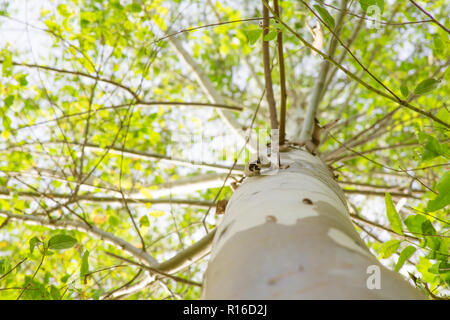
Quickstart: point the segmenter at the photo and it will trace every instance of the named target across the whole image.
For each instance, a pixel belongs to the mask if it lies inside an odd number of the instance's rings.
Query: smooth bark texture
[[[235,192],[229,201],[224,218],[216,233],[213,244],[211,257],[205,277],[202,298],[207,299],[424,299],[425,297],[398,274],[383,267],[367,248],[359,236],[351,222],[344,194],[323,162],[318,158],[306,152],[297,150],[282,154],[282,165],[290,164],[287,169],[282,169],[275,175],[259,176],[248,178]],[[372,267],[379,270],[380,289],[369,289],[374,275]]]

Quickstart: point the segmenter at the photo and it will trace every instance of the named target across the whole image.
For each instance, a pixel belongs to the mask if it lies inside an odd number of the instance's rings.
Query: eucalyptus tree
[[[450,187],[448,138],[450,121],[446,97],[448,93],[448,18],[444,1],[423,4],[417,1],[256,1],[70,0],[35,2],[1,2],[1,45],[0,230],[0,298],[9,299],[190,299],[194,298],[337,299],[446,299],[450,283],[448,210]]]

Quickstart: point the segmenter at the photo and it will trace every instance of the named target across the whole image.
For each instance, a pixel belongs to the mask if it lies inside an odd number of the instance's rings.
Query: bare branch
[[[409,1],[421,11],[425,14],[436,24],[448,33],[450,33],[450,30],[443,25],[433,17],[430,13],[425,10],[418,4],[415,1],[411,0]]]
[[[216,228],[206,235],[201,239],[189,247],[179,252],[173,257],[161,263],[158,268],[160,270],[169,273],[174,273],[179,271],[187,267],[196,261],[207,255],[211,249],[212,242],[216,232]]]

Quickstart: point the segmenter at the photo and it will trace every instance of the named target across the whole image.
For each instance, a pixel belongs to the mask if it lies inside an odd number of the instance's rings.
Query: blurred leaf
[[[265,35],[263,39],[265,40],[263,41],[270,41],[274,40],[277,36],[277,32],[275,31],[271,31]]]
[[[65,4],[59,4],[57,7],[58,12],[63,16],[66,17],[70,16],[70,12],[67,5]]]
[[[426,209],[427,212],[432,212],[443,208],[450,204],[450,171],[447,171],[444,175],[439,182],[436,187],[439,193],[433,200],[428,201]]]
[[[88,259],[90,252],[87,250],[83,253],[82,260],[80,268],[80,281],[86,280],[85,279],[85,275],[89,273],[89,263]]]
[[[438,55],[442,55],[444,52],[444,44],[439,34],[434,34],[433,37],[433,46],[434,52]]]
[[[51,285],[50,290],[50,296],[51,296],[53,300],[60,300],[61,295],[59,289],[53,285]]]
[[[42,241],[37,237],[33,237],[33,238],[29,240],[29,250],[31,254],[33,253],[34,249],[37,244],[42,243]]]
[[[7,51],[5,52],[4,53],[2,67],[2,72],[5,77],[12,75],[12,65],[13,67],[12,58],[12,53],[9,51]]]
[[[439,156],[443,156],[445,157],[447,156],[447,152],[444,145],[440,144],[438,140],[430,135],[426,135],[426,142],[427,140],[422,156],[421,161],[428,161],[433,159]]]
[[[250,45],[254,45],[258,40],[261,37],[262,33],[262,29],[255,29],[253,30],[249,30],[245,32],[249,43]]]
[[[400,88],[401,93],[404,98],[407,98],[409,95],[409,90],[406,85],[401,85]]]
[[[4,102],[7,107],[9,107],[13,104],[14,100],[15,97],[12,95],[10,95],[6,98],[5,98]]]
[[[166,213],[163,211],[153,211],[148,214],[151,216],[157,218],[162,216]]]
[[[152,193],[150,193],[154,190],[153,189],[147,188],[142,188],[138,191],[147,199],[151,199],[152,197]]]
[[[145,215],[141,217],[139,221],[140,225],[140,227],[149,227],[149,220],[147,216]]]

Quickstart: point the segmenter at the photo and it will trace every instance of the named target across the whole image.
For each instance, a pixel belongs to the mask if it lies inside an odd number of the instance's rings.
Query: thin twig
[[[403,107],[407,108],[417,113],[421,114],[446,127],[446,128],[450,128],[450,124],[440,119],[428,111],[425,111],[420,108],[416,107],[405,101],[394,97],[373,87],[349,70],[340,64],[334,59],[316,48],[308,42],[297,32],[284,22],[282,20],[278,20],[282,25],[298,39],[307,47],[315,52],[335,65],[349,77],[357,82],[362,85],[369,90],[398,104]],[[273,14],[274,13],[273,9],[269,8]],[[278,19],[278,17],[274,17]]]
[[[450,33],[450,30],[443,25],[433,17],[430,13],[425,10],[419,5],[414,1],[412,0],[409,1],[421,11],[425,14],[436,24],[448,33]]]
[[[7,276],[7,275],[13,271],[18,267],[29,258],[25,258],[23,259],[7,272],[4,274],[0,276],[0,280]]]

